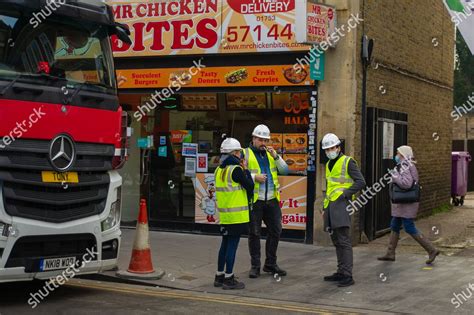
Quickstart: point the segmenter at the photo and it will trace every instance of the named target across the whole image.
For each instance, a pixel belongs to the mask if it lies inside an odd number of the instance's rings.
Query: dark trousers
[[[236,236],[224,235],[222,237],[222,241],[218,257],[218,271],[223,272],[225,266],[225,273],[232,274],[235,261],[236,253],[240,239],[240,236]]]
[[[276,255],[282,229],[281,219],[282,215],[278,200],[277,199],[273,199],[266,202],[264,201],[258,201],[253,204],[253,209],[250,214],[249,248],[252,267],[260,267],[261,263],[260,243],[262,219],[265,224],[267,229],[266,250],[266,256],[265,265],[270,266],[275,266],[277,262],[277,257]]]
[[[351,238],[350,229],[349,227],[340,227],[332,230],[331,238],[333,243],[336,248],[337,262],[337,272],[346,276],[352,276],[353,260],[353,255]]]

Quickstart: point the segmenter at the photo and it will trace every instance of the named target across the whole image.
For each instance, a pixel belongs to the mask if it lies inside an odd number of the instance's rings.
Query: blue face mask
[[[398,155],[397,154],[394,158],[395,163],[398,164],[401,162],[401,161]]]

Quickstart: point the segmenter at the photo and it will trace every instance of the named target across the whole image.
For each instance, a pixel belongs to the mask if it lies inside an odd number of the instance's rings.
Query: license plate
[[[45,271],[54,270],[65,269],[74,264],[75,264],[76,258],[77,257],[63,257],[65,258],[60,258],[42,259],[40,262],[40,271]]]
[[[42,181],[46,183],[79,183],[78,174],[77,172],[65,172],[61,173],[61,172],[46,171],[42,171]]]

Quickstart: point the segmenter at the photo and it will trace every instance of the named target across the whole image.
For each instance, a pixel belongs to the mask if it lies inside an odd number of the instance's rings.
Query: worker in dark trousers
[[[326,194],[324,202],[324,222],[325,230],[329,232],[333,243],[336,248],[337,262],[337,272],[332,275],[324,277],[324,281],[332,281],[337,282],[339,287],[345,287],[355,284],[352,276],[353,260],[353,256],[351,236],[351,215],[354,211],[350,212],[351,207],[350,202],[354,195],[366,185],[364,178],[359,169],[354,159],[343,154],[340,146],[341,142],[335,134],[329,133],[323,137],[322,146],[329,160],[326,165],[326,179],[327,185]]]
[[[250,214],[249,248],[251,259],[251,268],[249,272],[249,278],[256,278],[260,276],[261,260],[260,243],[262,219],[265,224],[267,229],[266,250],[266,257],[263,271],[284,276],[288,273],[277,265],[277,250],[282,230],[282,214],[280,206],[280,199],[278,174],[286,175],[288,172],[288,166],[286,163],[269,144],[270,138],[270,131],[268,127],[264,125],[258,125],[254,130],[252,134],[252,142],[249,148],[244,149],[244,153],[248,166],[250,172],[255,184],[253,198],[253,209]]]

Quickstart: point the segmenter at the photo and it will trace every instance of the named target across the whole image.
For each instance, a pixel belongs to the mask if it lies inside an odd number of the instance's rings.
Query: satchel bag
[[[390,191],[390,195],[392,203],[397,204],[420,202],[421,192],[421,188],[418,182],[416,181],[415,180],[411,188],[407,189],[403,189],[395,183],[392,183],[391,186]]]

